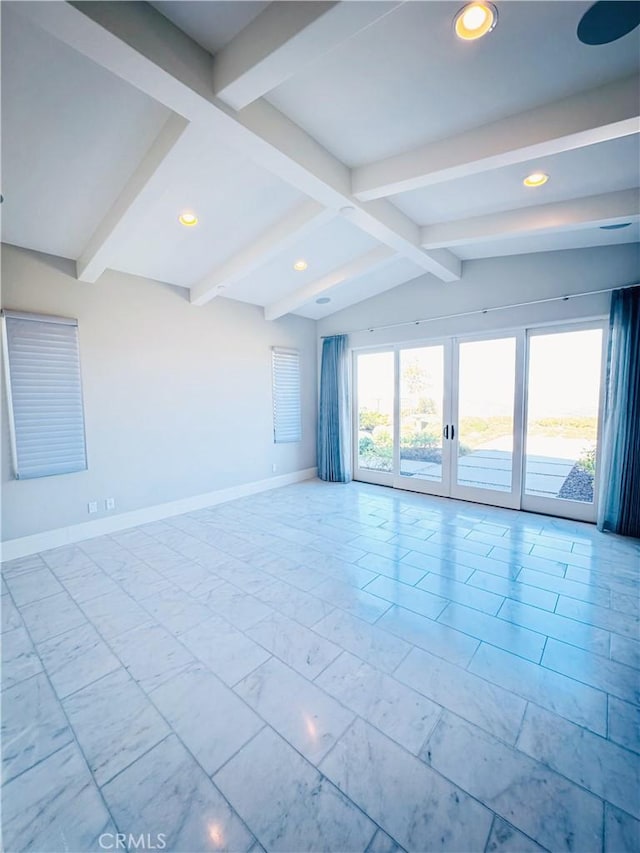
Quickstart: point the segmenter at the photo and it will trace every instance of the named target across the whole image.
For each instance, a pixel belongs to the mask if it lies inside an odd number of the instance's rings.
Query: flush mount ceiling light
[[[640,24],[640,2],[636,0],[600,0],[590,7],[582,17],[578,25],[577,32],[578,39],[585,44],[593,46],[607,44],[622,38]]]
[[[188,227],[192,227],[198,224],[198,217],[194,213],[185,211],[178,217],[178,221],[184,226]]]
[[[308,263],[303,259],[298,259],[293,265],[293,269],[297,271],[303,271],[307,269],[308,267]]]
[[[631,226],[632,222],[628,222],[624,223],[620,223],[607,225],[603,226],[599,226],[601,230],[617,230],[625,228]]]
[[[316,304],[322,305],[330,303],[331,299],[328,297],[321,297],[316,299]]]
[[[497,9],[491,2],[472,2],[463,7],[456,15],[454,19],[455,34],[462,40],[475,40],[480,38],[493,30],[497,24],[498,16]]]
[[[543,185],[549,180],[549,176],[545,173],[541,172],[534,172],[529,175],[523,180],[523,184],[527,187],[533,188],[538,187]]]

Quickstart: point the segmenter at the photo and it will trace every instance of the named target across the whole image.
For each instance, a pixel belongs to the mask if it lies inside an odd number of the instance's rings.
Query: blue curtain
[[[349,482],[351,478],[351,445],[350,422],[348,340],[346,335],[339,335],[325,338],[323,342],[321,372],[317,445],[318,475],[321,479],[334,482]]]
[[[601,529],[624,535],[640,537],[640,286],[613,291],[611,305],[603,456],[600,480],[601,492],[598,515],[598,525]]]

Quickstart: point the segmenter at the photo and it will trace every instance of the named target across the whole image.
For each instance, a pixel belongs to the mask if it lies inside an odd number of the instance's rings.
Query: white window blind
[[[302,435],[300,369],[300,356],[298,350],[279,347],[272,347],[273,400],[274,430],[274,443],[300,442]]]
[[[8,311],[3,311],[4,349],[10,429],[15,476],[19,479],[33,478],[80,471],[87,468],[84,421],[77,320]]]

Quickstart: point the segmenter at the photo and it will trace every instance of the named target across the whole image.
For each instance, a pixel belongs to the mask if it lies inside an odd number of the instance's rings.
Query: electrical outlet
[[[95,501],[93,501],[88,503],[88,512],[89,514],[93,514],[98,512],[98,503]]]
[[[105,509],[107,510],[111,510],[115,509],[115,499],[113,498],[106,498],[105,501]]]

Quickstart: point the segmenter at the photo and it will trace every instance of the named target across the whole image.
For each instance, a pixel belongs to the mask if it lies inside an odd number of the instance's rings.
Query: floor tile
[[[603,608],[591,603],[582,602],[561,596],[557,605],[556,612],[563,616],[605,629],[636,640],[640,635],[640,621],[635,617],[619,613],[608,608]]]
[[[14,603],[9,593],[5,593],[0,597],[1,607],[0,629],[2,633],[21,627],[23,622],[19,612]]]
[[[609,696],[609,723],[608,734],[610,739],[626,748],[640,754],[640,706],[620,700],[614,696]]]
[[[332,605],[316,596],[298,589],[283,581],[275,579],[262,589],[255,592],[255,596],[275,610],[284,614],[309,627],[314,625],[334,610]]]
[[[370,570],[372,574],[369,580],[373,580],[376,574],[381,574],[394,580],[400,582],[410,585],[414,585],[425,576],[425,571],[402,562],[375,554],[368,554],[360,560],[358,565],[362,566]]]
[[[209,620],[182,634],[180,638],[182,644],[197,658],[229,685],[233,685],[269,658],[271,654],[219,616],[212,616]]]
[[[265,728],[226,765],[214,778],[215,783],[251,829],[266,850],[281,851],[365,851],[376,830],[376,826],[321,774],[270,728]]]
[[[492,645],[497,646],[536,663],[540,661],[545,643],[545,637],[528,629],[510,623],[498,618],[480,612],[460,604],[450,603],[439,617],[439,622]]]
[[[417,754],[434,726],[442,710],[440,706],[367,663],[345,652],[319,675],[315,683],[361,717],[413,753]]]
[[[376,625],[371,625],[337,608],[313,626],[314,632],[323,636],[362,659],[373,664],[379,669],[386,672],[392,672],[411,649],[410,644],[379,627],[380,621],[385,619],[392,609],[384,614]]]
[[[610,594],[608,590],[575,581],[563,577],[559,577],[543,572],[528,568],[523,568],[518,575],[518,581],[524,584],[586,602],[591,602],[606,607],[610,605]]]
[[[605,804],[605,842],[604,847],[605,853],[637,853],[640,834],[640,822],[636,819],[611,805]]]
[[[493,560],[505,563],[515,567],[531,569],[560,578],[565,576],[567,566],[566,562],[562,560],[548,559],[521,552],[517,547],[509,549],[508,548],[494,547],[490,553],[490,556]]]
[[[87,617],[102,635],[107,640],[133,629],[148,624],[152,621],[148,613],[128,595],[122,591],[117,593],[110,593],[82,602],[81,606]]]
[[[434,619],[443,611],[447,604],[447,599],[426,591],[394,581],[384,576],[380,576],[366,586],[365,591],[373,594],[385,600],[390,604],[398,605],[427,617]]]
[[[44,674],[38,674],[5,691],[2,698],[2,777],[4,786],[13,778],[39,762],[73,740],[73,735],[61,707]]]
[[[278,660],[272,658],[236,685],[235,691],[265,720],[280,734],[314,764],[320,761],[352,721],[355,715],[337,701]]]
[[[366,849],[365,853],[403,853],[402,848],[389,836],[382,830],[378,829],[370,843]]]
[[[119,635],[110,640],[111,647],[135,681],[147,692],[156,688],[189,665],[195,662],[194,656],[171,634],[159,625],[152,624],[139,627]]]
[[[226,581],[199,598],[213,611],[241,630],[246,630],[273,613],[272,609],[262,601]]]
[[[491,813],[404,749],[361,720],[357,720],[348,730],[320,766],[320,770],[381,827],[407,850],[458,851],[484,850],[492,819]]]
[[[554,610],[559,596],[555,593],[529,584],[522,576],[523,569],[518,575],[518,581],[510,580],[481,571],[475,571],[469,580],[468,585],[492,592],[501,596],[536,607],[550,611]],[[539,573],[546,577],[543,573]]]
[[[194,664],[165,682],[149,695],[152,701],[208,775],[215,773],[227,760],[262,728],[264,724],[254,712],[229,688],[202,665]]]
[[[63,698],[120,667],[121,663],[95,630],[88,622],[38,644],[38,651],[58,697]]]
[[[143,606],[150,616],[178,637],[185,632],[211,618],[212,610],[203,602],[194,598],[175,585],[167,587],[144,599]],[[223,580],[219,580],[220,585]]]
[[[59,853],[63,851],[99,851],[99,838],[104,833],[117,831],[77,746],[72,742],[6,785],[3,790],[2,807],[4,849],[9,853],[13,851],[31,851],[35,853]]]
[[[29,636],[23,627],[18,627],[2,634],[1,650],[2,656],[1,679],[2,691],[34,675],[42,670],[42,665]]]
[[[307,678],[312,680],[334,660],[343,651],[340,647],[283,614],[272,613],[247,630],[247,635],[289,666]]]
[[[496,815],[494,819],[489,839],[486,848],[485,853],[525,853],[543,853],[544,848],[540,847],[536,842],[524,835],[504,820]]]
[[[640,681],[637,670],[566,644],[550,639],[546,646],[542,661],[542,665],[562,673],[627,701],[640,704]]]
[[[402,561],[403,564],[425,573],[432,573],[447,577],[451,577],[459,582],[464,583],[470,577],[474,570],[472,567],[454,562],[454,557],[447,559],[429,554],[425,554],[418,550],[411,550]]]
[[[41,568],[30,572],[26,572],[7,577],[7,584],[16,604],[20,607],[31,602],[37,601],[62,592],[63,588],[49,568]]]
[[[390,603],[365,590],[360,590],[334,578],[329,578],[314,588],[313,593],[336,607],[346,611],[359,618],[372,623],[391,606]]]
[[[167,735],[169,729],[156,710],[123,668],[106,676],[63,700],[63,706],[97,782],[101,786]]]
[[[509,747],[467,722],[450,714],[444,714],[423,750],[423,760],[542,846],[550,850],[579,851],[589,853],[602,850],[602,835],[603,805],[601,800],[521,752]]]
[[[510,743],[515,742],[525,710],[525,700],[477,676],[419,649],[414,649],[396,670],[395,677],[440,705],[460,715]]]
[[[424,589],[450,601],[454,601],[492,615],[497,613],[504,600],[504,596],[478,588],[471,584],[471,580],[464,584],[447,577],[435,574],[427,574],[416,586],[420,589]]]
[[[66,592],[61,592],[45,599],[29,603],[21,608],[21,615],[33,641],[37,643],[64,632],[87,621],[83,613]]]
[[[255,839],[212,782],[173,734],[157,745],[116,777],[104,787],[103,793],[120,831],[126,834],[150,833],[157,848],[179,853],[188,853],[225,850],[242,852],[251,849]]]
[[[46,568],[46,564],[39,554],[35,554],[3,562],[2,565],[2,574],[4,579],[17,575],[23,572],[30,572],[34,570]]]
[[[527,708],[517,744],[519,749],[597,795],[636,817],[640,815],[640,762],[635,754],[547,711],[530,704]]]
[[[404,639],[408,642],[460,666],[464,667],[468,664],[479,644],[478,640],[440,623],[401,607],[394,606],[379,619],[376,626]]]
[[[499,618],[547,636],[604,656],[609,656],[610,634],[605,630],[577,622],[571,619],[530,606],[526,604],[507,599],[498,613]]]
[[[607,731],[607,694],[566,676],[537,665],[495,647],[482,644],[471,662],[469,671],[559,715],[604,736]]]

